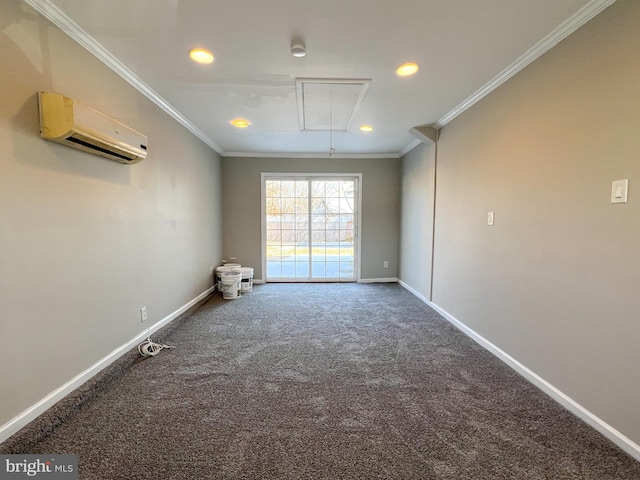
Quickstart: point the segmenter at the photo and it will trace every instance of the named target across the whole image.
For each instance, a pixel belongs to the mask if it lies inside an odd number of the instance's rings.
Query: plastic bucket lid
[[[240,282],[242,278],[242,274],[238,272],[223,272],[221,275],[221,282],[225,285],[232,285],[232,284]]]
[[[251,267],[241,267],[236,270],[242,274],[242,278],[251,278],[253,277],[254,269]]]
[[[226,266],[221,266],[216,268],[216,272],[220,274],[224,273],[225,272],[229,273],[230,272],[237,272],[240,267],[231,266],[225,265]]]

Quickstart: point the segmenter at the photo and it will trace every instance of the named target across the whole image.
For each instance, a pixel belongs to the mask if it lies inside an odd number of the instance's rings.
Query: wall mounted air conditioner
[[[91,153],[105,157],[123,164],[136,164],[146,157],[147,151],[147,137],[107,116],[70,98],[51,92],[39,92],[38,98],[40,117],[41,134],[43,138]]]

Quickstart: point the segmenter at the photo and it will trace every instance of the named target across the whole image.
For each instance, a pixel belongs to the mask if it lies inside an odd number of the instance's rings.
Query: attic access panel
[[[371,81],[367,79],[333,79],[299,78],[296,82],[296,89],[299,126],[301,131],[347,131],[354,116],[363,100]]]

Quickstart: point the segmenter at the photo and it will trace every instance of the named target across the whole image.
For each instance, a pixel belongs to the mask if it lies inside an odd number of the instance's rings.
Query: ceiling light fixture
[[[361,125],[360,128],[361,131],[365,132],[369,132],[373,131],[373,127],[369,125]]]
[[[292,43],[291,48],[291,52],[292,56],[299,58],[304,57],[306,54],[306,50],[304,44],[301,42],[297,43]]]
[[[189,54],[192,60],[199,63],[205,64],[209,64],[213,62],[214,58],[213,54],[209,51],[205,49],[201,48],[195,48],[190,51]]]
[[[419,68],[418,64],[412,62],[408,62],[401,65],[396,68],[396,71],[397,75],[402,76],[409,76],[415,74],[419,69]]]
[[[245,119],[235,119],[230,122],[233,126],[234,126],[238,128],[246,128],[252,124],[247,120]]]

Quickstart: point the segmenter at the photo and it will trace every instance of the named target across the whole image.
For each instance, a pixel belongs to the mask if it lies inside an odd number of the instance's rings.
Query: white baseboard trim
[[[122,356],[150,335],[166,325],[203,299],[213,291],[215,287],[211,287],[185,305],[137,335],[132,339],[119,347],[93,365],[76,376],[0,427],[0,443],[2,443],[55,404]]]
[[[403,281],[399,280],[399,284],[436,311],[457,328],[498,358],[561,405],[607,438],[636,460],[640,462],[640,446],[610,425],[598,417],[574,400],[498,347],[435,304],[430,301]]]
[[[396,283],[398,282],[398,278],[372,278],[362,279],[362,278],[357,281],[357,283]]]
[[[435,309],[435,306],[425,297],[402,280],[397,280],[400,285],[422,301],[427,304],[431,307]]]

